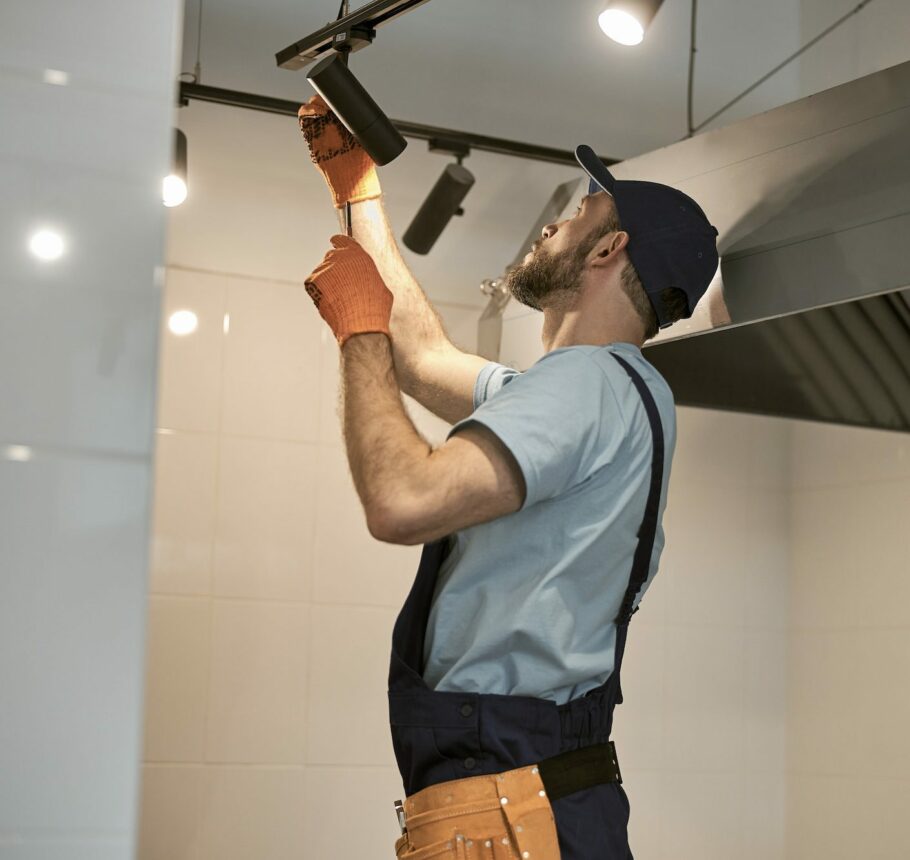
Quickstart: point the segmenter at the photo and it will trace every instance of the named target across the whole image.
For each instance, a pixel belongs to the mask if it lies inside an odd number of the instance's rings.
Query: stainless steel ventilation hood
[[[668,380],[679,404],[910,431],[910,61],[610,167],[617,178],[659,181],[678,187],[697,199],[719,231],[720,268],[692,317],[662,331],[644,347],[646,356]]]

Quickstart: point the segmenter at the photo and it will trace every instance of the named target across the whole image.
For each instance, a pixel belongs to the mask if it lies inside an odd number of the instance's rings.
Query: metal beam
[[[373,30],[422,5],[429,0],[374,0],[362,7],[308,35],[277,53],[276,60],[278,67],[296,70],[306,67],[330,51],[338,38],[354,29]],[[366,43],[352,46],[354,51]]]
[[[433,141],[439,139],[458,142],[476,150],[552,163],[578,167],[573,150],[563,150],[456,130],[392,119],[392,123],[404,137]],[[180,102],[185,105],[190,99],[296,117],[300,102],[191,83],[180,82]],[[617,159],[600,157],[605,164],[612,165],[618,163]]]

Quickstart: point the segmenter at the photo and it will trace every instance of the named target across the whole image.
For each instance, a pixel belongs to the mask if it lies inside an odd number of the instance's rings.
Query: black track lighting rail
[[[563,165],[578,167],[573,151],[541,146],[532,144],[393,119],[392,123],[403,136],[419,140],[453,142],[475,150]],[[187,104],[189,100],[194,100],[296,117],[300,102],[180,81],[180,104]],[[617,164],[621,160],[599,156],[607,166]]]
[[[303,68],[324,56],[331,50],[337,41],[346,39],[346,34],[358,30],[368,33],[429,1],[427,0],[373,0],[364,6],[329,24],[276,53],[276,62],[279,67],[295,70]],[[350,44],[351,50],[356,50],[369,44],[369,38],[362,40],[354,39]]]

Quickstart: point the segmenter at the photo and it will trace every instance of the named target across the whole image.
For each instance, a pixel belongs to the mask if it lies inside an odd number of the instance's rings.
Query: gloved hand
[[[347,202],[354,203],[381,196],[381,190],[374,162],[318,94],[301,106],[298,112],[298,121],[313,160],[325,179],[333,196],[335,208],[342,208]]]
[[[323,318],[332,328],[340,347],[351,335],[370,332],[381,332],[391,337],[389,328],[393,298],[392,292],[387,288],[372,259],[354,239],[343,235],[334,235],[330,238],[334,249],[327,252],[323,261],[305,281],[305,287]]]

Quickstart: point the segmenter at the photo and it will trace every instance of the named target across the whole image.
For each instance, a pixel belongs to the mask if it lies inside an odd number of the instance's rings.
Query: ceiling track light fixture
[[[429,151],[450,154],[456,158],[456,163],[447,165],[402,237],[403,244],[413,252],[424,255],[429,252],[453,216],[465,214],[460,205],[475,182],[475,177],[462,164],[462,160],[470,154],[470,147],[460,141],[441,139],[429,140]]]
[[[397,157],[405,149],[407,142],[347,67],[346,56],[351,47],[342,41],[333,54],[323,59],[308,72],[307,77],[311,84],[377,165],[385,165]]]
[[[630,46],[640,44],[648,27],[662,5],[663,0],[611,0],[598,19],[599,26],[607,36],[620,44]]]
[[[187,137],[180,129],[175,129],[175,134],[172,167],[171,173],[163,180],[162,191],[163,202],[165,206],[170,207],[178,206],[184,202],[187,196]]]

